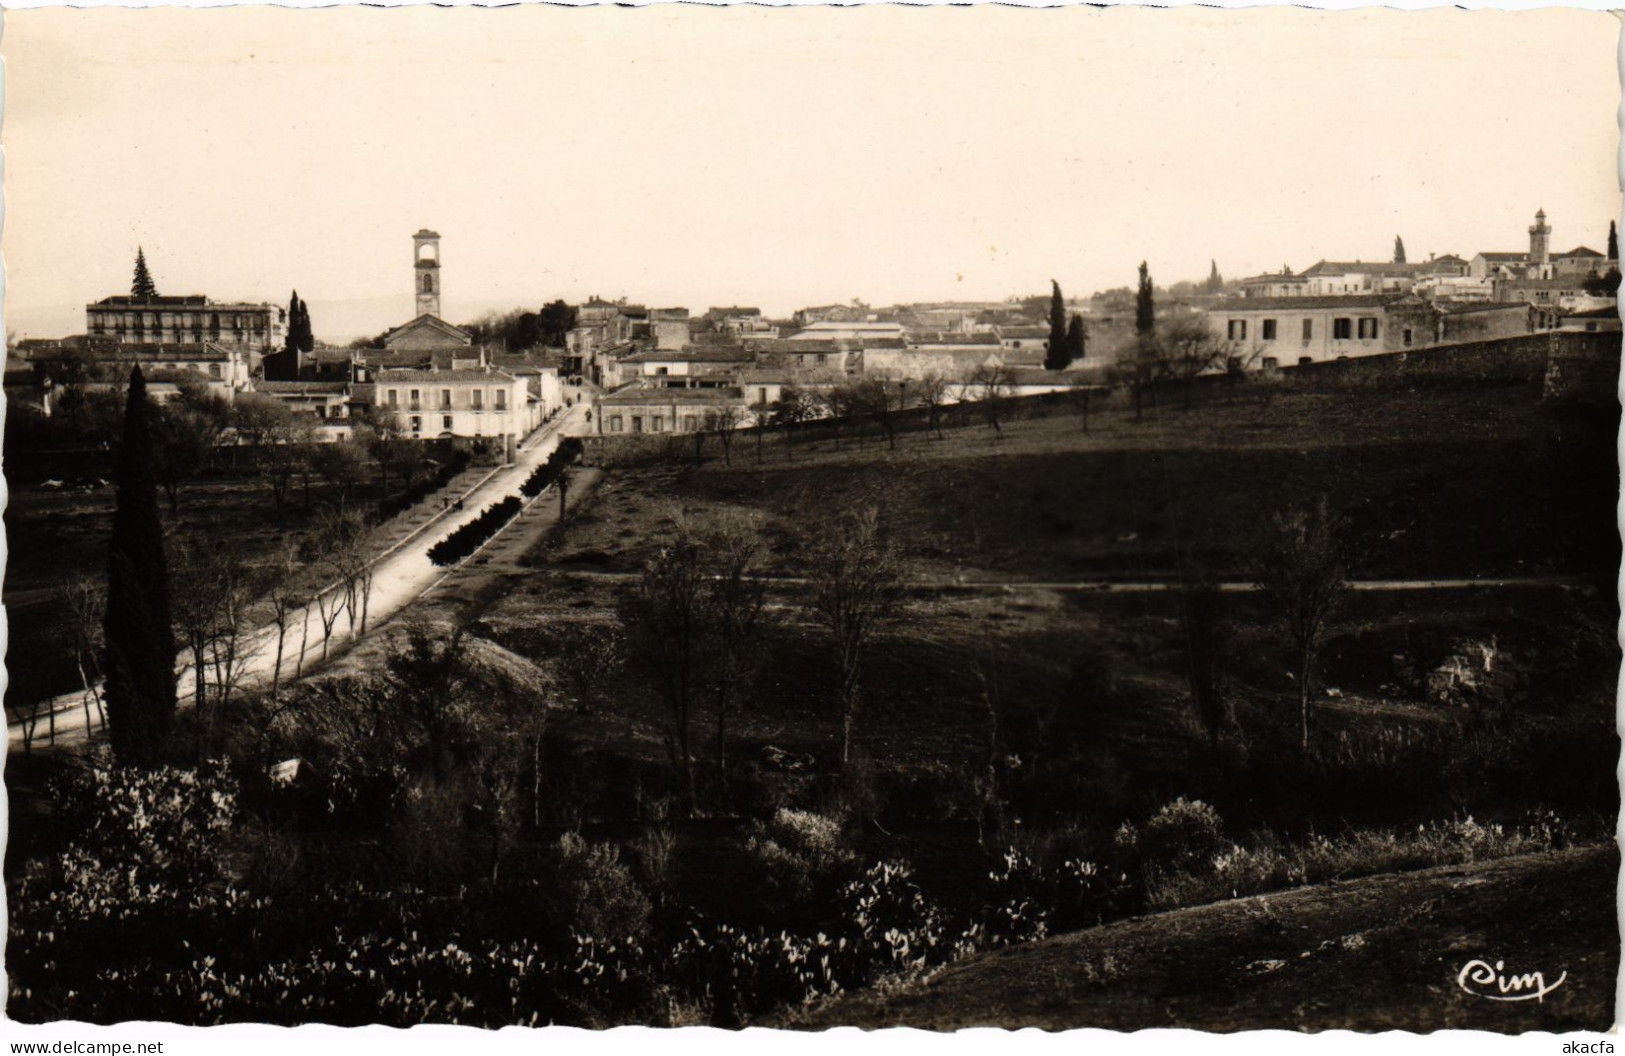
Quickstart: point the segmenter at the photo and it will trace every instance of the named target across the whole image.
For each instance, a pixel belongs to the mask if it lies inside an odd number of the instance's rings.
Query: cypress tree
[[[1140,335],[1150,335],[1155,328],[1154,292],[1146,261],[1139,265],[1139,284],[1136,302],[1136,332]]]
[[[1086,354],[1087,337],[1084,320],[1081,314],[1073,314],[1068,328],[1066,342],[1066,357],[1067,363],[1063,363],[1061,369],[1073,362],[1081,361]]]
[[[1056,364],[1064,366],[1066,359],[1067,314],[1065,308],[1064,298],[1057,282],[1052,279],[1052,294],[1049,313],[1050,330],[1045,362],[1046,369],[1060,369]]]
[[[1224,286],[1224,282],[1217,266],[1216,259],[1211,261],[1210,273],[1206,285],[1206,292],[1211,293],[1219,293],[1223,291]]]
[[[300,308],[301,302],[295,288],[291,297],[288,312],[288,323],[285,341],[285,349],[290,352],[297,352],[300,348]]]
[[[1407,263],[1404,245],[1401,237],[1396,235],[1394,246],[1393,263],[1398,264],[1403,264]]]
[[[170,616],[167,572],[156,483],[152,468],[151,407],[139,365],[131,371],[123,435],[116,468],[116,502],[110,542],[107,600],[104,628],[106,648],[106,700],[111,741],[118,760],[125,765],[152,765],[176,710],[175,647]]]
[[[299,314],[300,324],[299,337],[300,341],[299,351],[306,353],[312,352],[314,348],[314,337],[307,303],[300,299],[299,304]]]
[[[1615,221],[1610,221],[1610,225],[1607,242],[1607,259],[1611,261],[1618,260],[1618,239]]]
[[[132,297],[144,301],[151,301],[159,296],[145,260],[143,248],[138,246],[138,253],[135,264],[131,290]]]

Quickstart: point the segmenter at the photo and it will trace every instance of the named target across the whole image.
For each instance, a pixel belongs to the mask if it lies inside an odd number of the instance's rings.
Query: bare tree
[[[1341,526],[1323,497],[1315,504],[1275,515],[1264,537],[1255,564],[1256,582],[1275,610],[1288,635],[1295,663],[1301,726],[1301,747],[1306,756],[1310,749],[1310,711],[1322,637],[1327,624],[1347,590],[1345,554],[1338,538]]]
[[[817,417],[823,411],[823,403],[817,394],[805,389],[787,385],[781,391],[781,397],[773,411],[773,422],[783,425],[787,461],[793,460],[793,434],[800,424]]]
[[[877,377],[865,379],[850,388],[848,395],[851,411],[866,415],[875,421],[887,438],[889,447],[895,451],[898,413],[903,409],[907,396],[906,382],[902,380],[893,381]]]
[[[879,622],[893,612],[899,597],[900,573],[897,555],[882,534],[877,511],[871,507],[850,514],[819,549],[813,579],[814,604],[835,651],[838,697],[841,725],[841,758],[843,765],[849,762],[853,727],[860,700],[863,657]]]
[[[706,589],[710,628],[714,640],[714,660],[711,671],[716,703],[716,762],[719,775],[726,775],[727,723],[730,713],[749,689],[760,664],[760,647],[767,618],[765,581],[754,574],[759,549],[758,534],[750,523],[734,520],[706,534],[705,543],[711,569]]]
[[[730,403],[707,411],[703,422],[704,432],[715,432],[724,451],[726,465],[731,465],[731,446],[735,436],[735,431],[743,421],[743,412],[741,408]]]
[[[1001,423],[1007,409],[1006,400],[1013,387],[1013,373],[1001,363],[989,361],[972,373],[967,385],[985,422],[997,433],[1002,433]]]
[[[341,442],[318,445],[312,452],[308,461],[312,469],[329,484],[338,489],[340,505],[348,505],[353,489],[364,477],[366,456],[362,447],[355,442]]]
[[[626,635],[628,659],[634,670],[651,686],[668,712],[667,746],[679,784],[679,804],[685,816],[692,815],[696,799],[690,736],[691,720],[705,663],[706,631],[705,595],[707,573],[701,541],[685,527],[680,529],[677,538],[658,552],[620,602],[619,615]]]
[[[941,426],[942,412],[947,404],[950,384],[946,375],[936,371],[930,371],[918,380],[913,387],[914,393],[920,404],[928,410],[928,429],[934,432],[938,440],[944,439]]]
[[[617,626],[594,623],[570,623],[555,627],[550,636],[554,660],[565,680],[578,710],[583,713],[590,712],[601,698],[611,676],[623,661],[625,648],[621,629]]]
[[[297,553],[292,547],[285,547],[270,568],[269,599],[273,624],[277,634],[272,683],[273,699],[280,691],[286,639],[291,618],[295,612],[305,608],[306,596],[299,587],[297,573],[300,566]],[[305,620],[308,633],[308,609],[305,609]],[[304,649],[302,644],[300,652],[301,666]]]
[[[1154,393],[1154,387],[1158,380],[1166,374],[1162,348],[1154,334],[1141,334],[1128,346],[1121,351],[1112,371],[1114,383],[1129,388],[1134,408],[1136,421],[1143,419],[1143,409],[1146,395]]]
[[[1207,733],[1212,747],[1217,748],[1221,734],[1232,718],[1220,682],[1220,661],[1228,634],[1228,628],[1222,617],[1220,589],[1210,576],[1195,574],[1185,578],[1181,585],[1181,627],[1185,656],[1187,680],[1192,704],[1198,719]]]
[[[165,492],[172,515],[178,513],[178,500],[181,487],[196,476],[206,465],[220,434],[219,426],[202,413],[182,402],[159,407],[154,419],[152,457],[154,475]]]
[[[1195,379],[1204,374],[1224,369],[1233,352],[1233,343],[1217,335],[1205,318],[1195,315],[1184,315],[1162,322],[1156,336],[1164,373],[1182,385],[1183,404],[1187,410],[1191,405]]]
[[[107,722],[100,688],[103,624],[106,602],[106,585],[101,579],[83,574],[69,575],[59,589],[64,606],[69,613],[76,665],[82,688],[87,731]],[[92,705],[95,709],[96,723],[92,722]]]

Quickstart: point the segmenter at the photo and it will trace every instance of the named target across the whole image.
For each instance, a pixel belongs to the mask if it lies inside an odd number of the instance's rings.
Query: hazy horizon
[[[691,308],[751,303],[776,316],[819,303],[993,300],[1045,291],[1052,277],[1071,295],[1132,283],[1141,258],[1161,285],[1206,277],[1210,259],[1230,278],[1328,259],[1387,260],[1399,234],[1411,258],[1524,248],[1535,208],[1547,210],[1555,250],[1601,245],[1617,211],[1617,20],[1607,13],[1553,9],[1527,12],[940,8],[515,8],[492,9],[36,9],[6,12],[6,329],[27,337],[82,332],[84,303],[127,291],[136,246],[143,246],[160,291],[285,303],[293,287],[310,303],[317,335],[334,342],[371,334],[411,317],[411,232],[428,225],[444,235],[444,316],[463,323],[490,309],[599,296]]]

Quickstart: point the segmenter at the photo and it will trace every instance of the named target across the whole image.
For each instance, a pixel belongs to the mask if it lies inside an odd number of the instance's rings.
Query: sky
[[[4,24],[6,330],[25,337],[82,332],[84,303],[128,290],[134,252],[143,247],[161,293],[286,302],[294,287],[309,304],[317,336],[341,342],[411,318],[412,232],[429,226],[443,235],[443,315],[463,323],[488,310],[600,295],[660,306],[756,305],[777,316],[809,304],[1000,298],[1044,292],[1054,277],[1069,294],[1131,284],[1143,258],[1160,284],[1206,276],[1212,259],[1228,277],[1333,259],[1387,260],[1400,234],[1410,256],[1524,249],[1535,209],[1546,209],[1556,249],[1602,245],[1619,208],[1617,18],[1588,11],[998,8],[492,8],[8,10]]]

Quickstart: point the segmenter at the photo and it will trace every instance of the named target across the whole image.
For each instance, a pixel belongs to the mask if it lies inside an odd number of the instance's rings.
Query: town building
[[[1214,305],[1206,317],[1215,336],[1230,344],[1231,356],[1248,366],[1270,367],[1309,363],[1385,351],[1387,306],[1399,298],[1381,295],[1336,295],[1315,297],[1242,298]]]
[[[259,354],[284,347],[287,330],[287,308],[270,303],[218,302],[201,295],[139,298],[120,294],[86,305],[87,336],[108,338],[125,344],[232,344]]]
[[[445,437],[506,438],[517,442],[541,423],[539,400],[532,400],[527,383],[512,373],[490,369],[387,369],[377,373],[374,383],[374,419],[392,423],[402,435],[417,439]]]
[[[719,415],[726,415],[736,427],[753,420],[742,392],[736,388],[692,389],[651,386],[632,386],[601,396],[595,418],[596,432],[607,436],[673,433],[692,433],[717,428]]]

